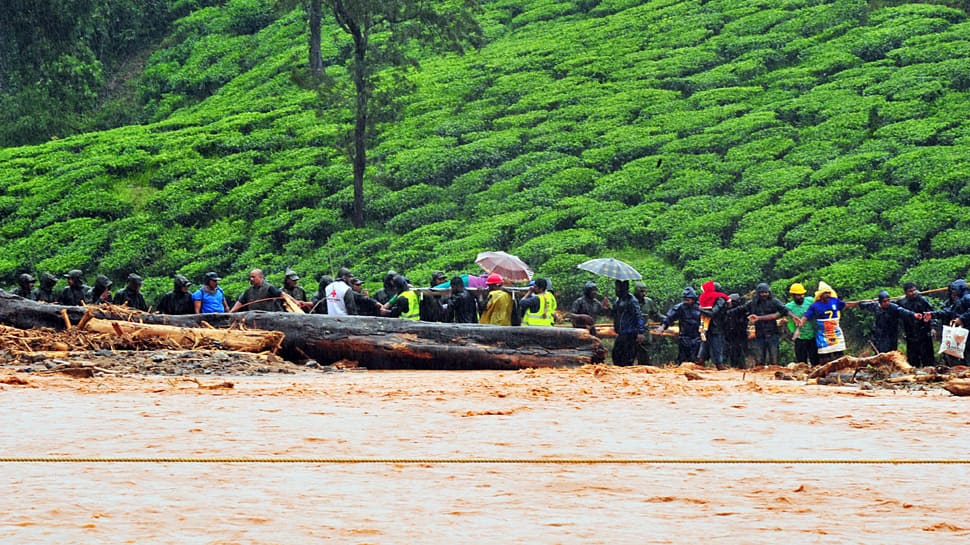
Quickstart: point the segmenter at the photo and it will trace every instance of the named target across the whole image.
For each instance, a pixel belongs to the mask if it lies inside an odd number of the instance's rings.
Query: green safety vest
[[[554,312],[557,308],[555,297],[549,291],[536,295],[539,299],[539,308],[537,312],[527,311],[523,317],[522,326],[550,326],[554,325]]]
[[[419,300],[418,295],[413,291],[409,290],[397,295],[404,298],[408,301],[408,309],[407,313],[401,313],[400,318],[416,321],[420,320],[420,315]]]

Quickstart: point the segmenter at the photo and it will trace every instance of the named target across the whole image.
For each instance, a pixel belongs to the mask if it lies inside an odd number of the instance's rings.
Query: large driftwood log
[[[868,366],[877,367],[886,367],[906,373],[912,372],[913,368],[907,361],[905,355],[898,351],[885,352],[873,356],[861,358],[849,356],[843,356],[816,368],[810,373],[809,378],[814,378],[823,377],[833,372],[841,371],[847,369],[857,369]]]
[[[206,327],[227,328],[234,325],[284,333],[280,355],[291,361],[313,359],[324,365],[347,359],[372,369],[508,369],[571,366],[602,362],[606,353],[597,339],[582,329],[551,327],[503,327],[473,324],[451,324],[357,316],[334,317],[325,315],[251,311],[247,312],[178,316],[138,314],[134,319],[144,323],[170,325],[180,327]],[[9,294],[0,294],[0,323],[24,329],[35,327],[65,328],[62,309],[74,325],[82,319],[86,309],[32,302]],[[94,310],[95,318],[112,319],[122,318]]]

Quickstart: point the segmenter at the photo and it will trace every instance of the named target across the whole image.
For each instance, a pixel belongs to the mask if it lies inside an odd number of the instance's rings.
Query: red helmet
[[[493,285],[497,284],[499,285],[503,284],[503,280],[500,274],[496,273],[492,273],[487,276],[486,283],[488,285]]]

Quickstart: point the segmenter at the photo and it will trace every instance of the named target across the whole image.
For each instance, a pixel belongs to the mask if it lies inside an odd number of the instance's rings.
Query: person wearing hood
[[[665,330],[676,322],[679,324],[677,364],[688,361],[693,362],[698,361],[701,342],[700,332],[701,324],[701,314],[697,299],[697,293],[693,287],[689,286],[682,291],[682,301],[670,308],[656,332],[661,335]]]
[[[40,286],[34,289],[32,296],[33,300],[40,302],[51,303],[56,302],[57,298],[54,292],[54,287],[58,281],[57,277],[52,274],[46,272],[40,275]]]
[[[876,315],[872,335],[872,342],[878,352],[883,353],[897,350],[898,346],[899,326],[900,319],[908,319],[921,321],[924,316],[920,313],[916,313],[899,306],[891,301],[889,293],[885,290],[879,290],[877,298],[877,302],[865,301],[859,303],[859,308],[872,312]]]
[[[25,299],[34,300],[33,294],[34,290],[33,286],[35,282],[35,278],[31,275],[27,273],[23,273],[18,276],[18,287],[12,290],[11,293]]]
[[[705,360],[710,360],[718,370],[725,370],[724,359],[724,322],[726,318],[728,295],[720,291],[720,285],[712,280],[704,283],[698,302],[702,316],[701,336],[702,342],[699,363],[703,365]]]
[[[644,323],[639,305],[635,297],[629,292],[629,280],[615,280],[615,289],[616,297],[612,306],[613,312],[613,325],[616,336],[611,355],[614,365],[623,366],[632,365],[636,359],[638,343],[643,341]]]
[[[312,305],[309,313],[314,314],[327,314],[326,288],[334,281],[333,277],[324,273],[320,278],[318,284],[318,289],[311,300]]]
[[[818,288],[815,293],[815,302],[809,307],[800,323],[796,321],[797,325],[793,336],[797,338],[800,334],[801,329],[807,321],[813,321],[816,329],[816,343],[819,355],[819,364],[825,364],[844,355],[845,345],[844,336],[839,323],[842,309],[856,307],[856,302],[845,302],[837,298],[837,293],[826,283],[820,280]]]
[[[442,299],[445,293],[444,289],[438,288],[448,280],[443,271],[434,271],[430,277],[429,290],[423,291],[420,295],[420,318],[422,321],[437,322],[444,322],[447,314]]]
[[[394,287],[397,294],[390,301],[382,306],[381,311],[381,316],[396,318],[398,317],[414,321],[418,321],[420,318],[419,299],[417,294],[413,291],[406,277],[399,275],[394,278]]]
[[[450,280],[451,292],[447,305],[447,321],[453,323],[479,323],[478,302],[476,297],[465,288],[464,282],[461,276],[455,276]]]
[[[933,326],[930,320],[934,309],[932,305],[920,294],[916,284],[912,282],[907,282],[903,284],[905,295],[896,301],[896,304],[914,313],[923,314],[923,320],[917,320],[909,318],[903,318],[904,336],[907,360],[913,367],[935,366],[935,356],[933,344]]]
[[[95,280],[95,284],[89,295],[90,300],[87,303],[95,305],[112,302],[112,294],[110,289],[113,283],[106,275],[98,275]]]
[[[795,320],[787,320],[787,326],[792,336],[796,361],[800,362],[809,363],[813,366],[818,366],[818,352],[815,337],[814,325],[811,321],[801,330],[799,336],[794,336],[796,325]],[[814,297],[806,296],[807,290],[801,283],[793,283],[788,290],[792,300],[785,304],[793,318],[803,319],[805,313],[814,301]]]
[[[117,305],[126,305],[130,308],[145,311],[149,310],[141,290],[143,283],[142,277],[134,273],[130,273],[127,279],[127,284],[125,289],[115,294],[113,302]]]
[[[763,282],[757,285],[755,297],[743,307],[748,315],[748,322],[754,324],[755,328],[754,344],[755,348],[755,358],[758,365],[778,365],[780,332],[777,322],[778,318],[790,315],[789,311],[782,302],[772,296],[770,286]],[[795,321],[800,324],[802,320],[796,316]]]
[[[939,319],[941,323],[945,324],[958,319],[963,315],[970,312],[970,290],[964,279],[957,279],[948,286],[947,298],[942,308],[933,314],[933,317]]]
[[[743,311],[743,302],[739,293],[731,293],[728,298],[724,322],[725,348],[725,356],[728,364],[732,367],[742,369],[746,368],[746,358],[748,349],[747,316]]]
[[[384,276],[382,280],[382,288],[376,291],[373,297],[383,305],[387,303],[396,293],[394,286],[394,278],[399,274],[393,270],[389,270]]]
[[[83,283],[83,271],[74,269],[64,275],[69,285],[63,289],[58,299],[59,304],[69,306],[79,306],[87,300],[87,297],[91,289]]]
[[[364,289],[362,280],[355,277],[351,283],[355,304],[359,315],[366,316],[381,316],[382,305],[375,299],[369,296],[368,290]]]
[[[610,308],[609,301],[605,298],[600,298],[597,285],[592,280],[585,283],[582,296],[574,300],[570,308],[570,317],[573,327],[580,328],[587,328],[595,336],[595,324],[600,317],[608,314]]]
[[[647,286],[641,281],[637,281],[634,285],[634,290],[633,294],[639,304],[645,328],[649,328],[650,321],[659,322],[663,320],[663,315],[661,315],[656,304],[653,299],[647,296]],[[649,334],[645,334],[642,341],[637,343],[637,363],[640,365],[650,365],[654,350],[654,342],[653,335]]]
[[[183,315],[194,314],[195,310],[192,296],[188,290],[191,283],[186,277],[180,274],[176,274],[173,278],[173,290],[163,295],[156,304],[155,309],[157,312],[168,315]]]

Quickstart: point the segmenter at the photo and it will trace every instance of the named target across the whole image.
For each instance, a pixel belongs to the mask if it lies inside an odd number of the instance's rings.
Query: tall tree
[[[417,64],[415,55],[419,45],[463,53],[465,46],[480,46],[482,31],[475,17],[480,8],[477,0],[323,0],[340,28],[351,37],[350,57],[346,65],[355,91],[353,134],[349,153],[353,164],[354,186],[352,221],[357,228],[364,225],[363,179],[367,163],[367,146],[371,123],[376,74],[385,69],[404,70]]]

